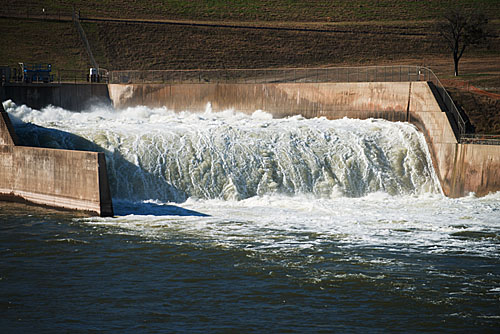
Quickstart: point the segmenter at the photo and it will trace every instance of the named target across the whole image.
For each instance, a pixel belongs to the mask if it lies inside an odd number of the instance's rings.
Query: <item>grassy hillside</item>
[[[138,0],[134,1],[86,0],[33,0],[28,3],[18,0],[3,0],[0,9],[0,27],[3,45],[0,49],[0,65],[15,65],[19,62],[51,62],[55,71],[63,69],[76,70],[85,73],[91,65],[71,19],[73,8],[84,18],[115,18],[141,20],[158,20],[164,22],[147,23],[82,21],[95,57],[101,67],[111,70],[142,69],[253,68],[374,65],[383,64],[409,64],[430,66],[441,78],[454,80],[452,58],[433,27],[436,20],[448,6],[483,7],[490,19],[490,26],[494,36],[488,46],[467,50],[461,63],[461,79],[491,92],[500,93],[500,0],[386,0],[382,1],[360,0],[326,0],[304,1],[282,0],[168,0]],[[464,99],[464,109],[493,110],[493,116],[498,105],[485,106],[483,99]]]
[[[155,18],[193,20],[272,21],[323,22],[343,22],[413,20],[424,20],[435,19],[443,10],[451,5],[457,5],[471,8],[481,6],[493,17],[500,18],[500,8],[498,0],[385,0],[381,1],[363,0],[232,0],[137,0],[133,1],[117,0],[31,0],[28,4],[21,0],[3,0],[2,12],[20,12],[24,14],[31,11],[32,15],[44,8],[48,14],[71,10],[73,6],[85,16],[110,16],[124,18]]]
[[[450,57],[433,28],[433,22],[449,5],[461,5],[467,7],[483,7],[493,21],[493,30],[500,36],[500,6],[498,0],[386,0],[382,1],[360,0],[317,0],[313,1],[273,0],[138,0],[134,1],[86,0],[33,0],[29,2],[18,0],[3,0],[0,9],[0,26],[5,47],[0,49],[0,63],[11,65],[20,62],[51,62],[56,68],[85,69],[90,66],[86,53],[70,20],[73,8],[83,17],[108,17],[137,19],[188,20],[193,23],[208,20],[229,24],[290,28],[305,28],[313,31],[249,29],[216,27],[121,23],[83,23],[94,54],[100,66],[110,69],[172,69],[217,68],[293,67],[336,65],[376,64],[382,62],[400,62],[414,58],[418,64],[430,64],[434,59]],[[500,42],[497,36],[488,48],[468,50],[466,57],[495,57],[500,55]]]
[[[338,25],[296,24],[286,27],[305,28],[310,30],[300,31],[286,28],[279,30],[235,28],[204,26],[118,23],[102,22],[83,22],[83,26],[99,66],[112,70],[137,69],[246,68],[271,67],[308,67],[313,66],[375,64],[392,62],[400,63],[412,60],[414,64],[431,65],[438,59],[448,59],[452,74],[451,57],[435,32],[428,32],[428,22],[394,23],[355,23]],[[11,65],[20,62],[51,62],[56,68],[73,69],[87,69],[91,65],[72,21],[59,20],[0,18],[3,42],[10,47],[0,48],[0,63]],[[471,57],[497,60],[500,53],[500,39],[496,38],[491,41],[489,48],[471,49],[467,51],[464,59]],[[500,31],[500,24],[494,24],[495,31]]]
[[[0,65],[15,65],[19,62],[32,63],[42,62],[52,63],[56,68],[75,69],[79,69],[88,67],[87,55],[83,47],[72,21],[42,21],[35,19],[25,19],[21,20],[6,18],[0,18],[0,26],[2,33],[2,37],[3,45],[0,49]]]

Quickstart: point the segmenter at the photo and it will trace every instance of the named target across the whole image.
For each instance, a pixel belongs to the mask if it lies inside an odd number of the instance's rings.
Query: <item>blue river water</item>
[[[136,218],[128,217],[124,223],[76,216],[76,214],[3,202],[0,206],[0,269],[1,328],[3,333],[106,332],[134,333],[187,332],[427,332],[469,332],[493,333],[498,330],[500,288],[499,231],[470,231],[465,223],[447,237],[465,247],[438,244],[414,245],[397,242],[385,244],[347,243],[342,235],[327,235],[310,231],[259,227],[265,231],[250,232],[249,223],[210,218],[211,228],[247,230],[246,237],[235,231],[225,234],[226,244],[200,227],[196,234],[185,224],[196,222],[200,217],[153,216]],[[413,234],[412,229],[404,230],[394,228],[393,234]],[[265,236],[273,239],[275,247],[258,240]],[[477,247],[479,252],[469,251],[469,247]]]

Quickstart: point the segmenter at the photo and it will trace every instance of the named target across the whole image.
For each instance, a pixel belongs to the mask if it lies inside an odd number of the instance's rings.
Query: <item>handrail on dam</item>
[[[435,93],[439,95],[443,106],[455,120],[457,136],[459,140],[466,134],[466,122],[448,93],[438,78],[430,68],[410,65],[396,65],[394,66],[335,67],[315,68],[277,68],[255,69],[204,69],[182,70],[126,70],[109,72],[109,84],[166,83],[174,84],[189,83],[313,83],[344,82],[401,82],[424,81],[433,82]]]
[[[396,66],[337,67],[313,68],[271,68],[249,69],[204,69],[182,70],[123,70],[110,72],[109,83],[208,83],[290,83],[294,82],[299,83],[351,82],[401,82],[426,80],[430,76],[430,72],[423,71],[424,67],[404,65]]]

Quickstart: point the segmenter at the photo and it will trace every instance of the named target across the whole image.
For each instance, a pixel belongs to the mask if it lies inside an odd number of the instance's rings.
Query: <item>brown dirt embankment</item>
[[[194,24],[169,24],[122,22],[82,22],[95,57],[100,66],[109,70],[192,69],[305,67],[414,64],[430,67],[442,79],[454,80],[451,56],[437,36],[429,28],[431,21],[355,22],[329,23],[325,22],[286,22],[282,21],[258,23],[189,21]],[[76,69],[87,72],[90,65],[84,48],[71,21],[57,20],[0,18],[5,48],[0,48],[1,65],[16,65],[19,61],[52,63],[55,71],[62,68]],[[461,74],[460,80],[470,81],[472,85],[493,93],[500,93],[500,37],[494,37],[487,48],[467,50],[460,64]],[[477,131],[496,132],[495,128],[486,128],[491,119],[500,118],[497,105],[488,107],[491,113],[482,113],[484,127],[476,125]],[[478,104],[461,104],[467,113],[486,109]],[[491,25],[500,36],[500,22]]]

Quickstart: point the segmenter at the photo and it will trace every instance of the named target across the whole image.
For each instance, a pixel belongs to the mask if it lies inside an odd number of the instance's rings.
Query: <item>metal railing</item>
[[[425,73],[426,81],[432,82],[436,90],[439,95],[444,106],[447,110],[454,118],[458,133],[457,134],[457,140],[461,143],[461,138],[466,134],[467,124],[454,102],[444,87],[441,82],[432,70],[428,68],[424,67],[419,67],[419,71]]]
[[[91,81],[89,77],[89,70],[72,70],[60,69],[51,72],[51,76],[52,80],[48,84],[61,83],[90,83]],[[21,72],[16,69],[16,72],[13,71],[9,79],[6,83],[26,83],[23,77]],[[108,78],[107,71],[103,69],[99,69],[103,72],[99,77],[99,83],[108,83]],[[42,81],[34,81],[30,83],[37,84],[47,84]]]
[[[500,135],[477,134],[465,134],[460,137],[460,141],[461,143],[474,144],[479,144],[496,145],[500,145]]]
[[[402,65],[399,66],[342,67],[328,68],[278,68],[256,69],[205,69],[183,70],[149,70],[145,71],[137,70],[115,71],[110,72],[110,83],[246,83],[309,82],[317,83],[322,82],[393,82],[426,80],[427,73],[418,72],[421,67]]]

